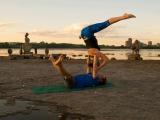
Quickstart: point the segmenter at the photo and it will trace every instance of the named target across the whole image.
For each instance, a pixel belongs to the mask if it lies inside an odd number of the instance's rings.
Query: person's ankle
[[[121,16],[122,18],[123,19],[128,19],[128,15],[129,14],[125,13]]]

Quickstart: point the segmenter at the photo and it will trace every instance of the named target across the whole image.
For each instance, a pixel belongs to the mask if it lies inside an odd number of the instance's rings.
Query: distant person
[[[23,49],[23,54],[32,54],[32,52],[30,52],[32,47],[30,43],[30,39],[28,38],[29,34],[30,33],[26,33],[25,36],[25,42],[22,47]]]
[[[87,71],[87,73],[83,74],[72,75],[67,71],[65,69],[62,64],[62,62],[65,57],[65,55],[61,55],[57,58],[51,55],[50,58],[49,58],[53,65],[56,70],[58,70],[62,76],[63,76],[65,81],[66,81],[68,87],[71,88],[75,88],[80,89],[88,87],[91,87],[98,86],[106,84],[106,76],[104,75],[97,75],[96,78],[93,78],[91,73],[89,72],[91,71]],[[90,69],[89,67],[88,70]]]
[[[34,48],[35,54],[37,54],[37,47]]]
[[[94,59],[99,61],[100,65],[98,66],[95,64],[93,67],[93,77],[95,78],[98,71],[99,70],[109,62],[109,60],[107,56],[105,56],[101,51],[100,53],[100,48],[98,44],[98,42],[94,34],[95,33],[96,33],[106,28],[112,24],[120,21],[123,20],[131,18],[135,18],[136,17],[132,14],[125,13],[125,14],[121,15],[123,16],[115,17],[111,18],[104,22],[98,23],[91,25],[88,26],[82,29],[81,32],[80,39],[82,38],[84,41],[88,50],[88,55],[90,56],[94,56]]]
[[[30,39],[28,38],[29,34],[30,33],[26,33],[25,36],[25,43],[30,43]]]
[[[132,46],[132,50],[133,54],[139,54],[140,44],[138,40],[135,40],[135,41]]]

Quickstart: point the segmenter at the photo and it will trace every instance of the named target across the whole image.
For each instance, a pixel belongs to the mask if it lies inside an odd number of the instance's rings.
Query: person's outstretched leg
[[[62,62],[64,58],[63,54],[62,56],[61,54],[57,60],[55,59],[51,56],[49,57],[51,58],[49,58],[52,63],[52,64],[60,73],[63,77],[68,76],[70,76],[70,74],[66,71],[62,65]]]
[[[136,16],[132,14],[124,13],[126,14],[121,15],[123,16],[113,17],[108,20],[110,24],[112,24],[120,21],[123,20],[131,18],[136,18]]]
[[[124,13],[126,14],[124,14],[121,16],[109,18],[109,19],[103,22],[90,25],[82,29],[80,38],[84,38],[82,39],[87,40],[93,37],[94,37],[94,33],[100,32],[102,30],[106,28],[112,24],[118,22],[122,20],[133,18],[137,17],[136,16],[132,14]]]
[[[62,62],[65,56],[63,55],[59,55],[61,56],[57,59],[58,60],[54,59],[51,55],[49,59],[52,63],[54,68],[56,68],[57,72],[58,70],[59,72],[64,78],[67,83],[67,84],[69,88],[73,88],[74,82],[72,78],[72,75],[65,70],[62,64]]]

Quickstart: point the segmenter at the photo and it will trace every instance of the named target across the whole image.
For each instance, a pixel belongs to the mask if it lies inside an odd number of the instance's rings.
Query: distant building
[[[126,40],[125,43],[125,47],[130,48],[132,47],[132,38],[128,38],[127,42]]]
[[[157,43],[157,46],[160,47],[160,43]]]
[[[152,46],[152,41],[148,41],[148,46]]]

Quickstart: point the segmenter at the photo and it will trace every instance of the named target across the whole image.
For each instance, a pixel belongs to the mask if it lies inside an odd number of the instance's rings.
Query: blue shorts
[[[74,84],[74,88],[83,88],[96,86],[100,85],[99,78],[93,79],[92,75],[90,74],[83,74],[79,75],[73,76]]]
[[[95,38],[94,33],[96,33],[106,28],[110,25],[109,21],[104,21],[106,22],[97,23],[86,27],[82,29],[81,33],[80,37],[81,35],[81,38],[83,38],[87,48],[89,49],[90,48],[95,48],[100,49],[98,45],[97,39]]]
[[[94,36],[94,33],[96,33],[106,28],[110,25],[109,21],[105,21],[105,22],[98,23],[91,25],[88,26],[82,29],[81,33],[81,37],[85,40],[87,40]]]

